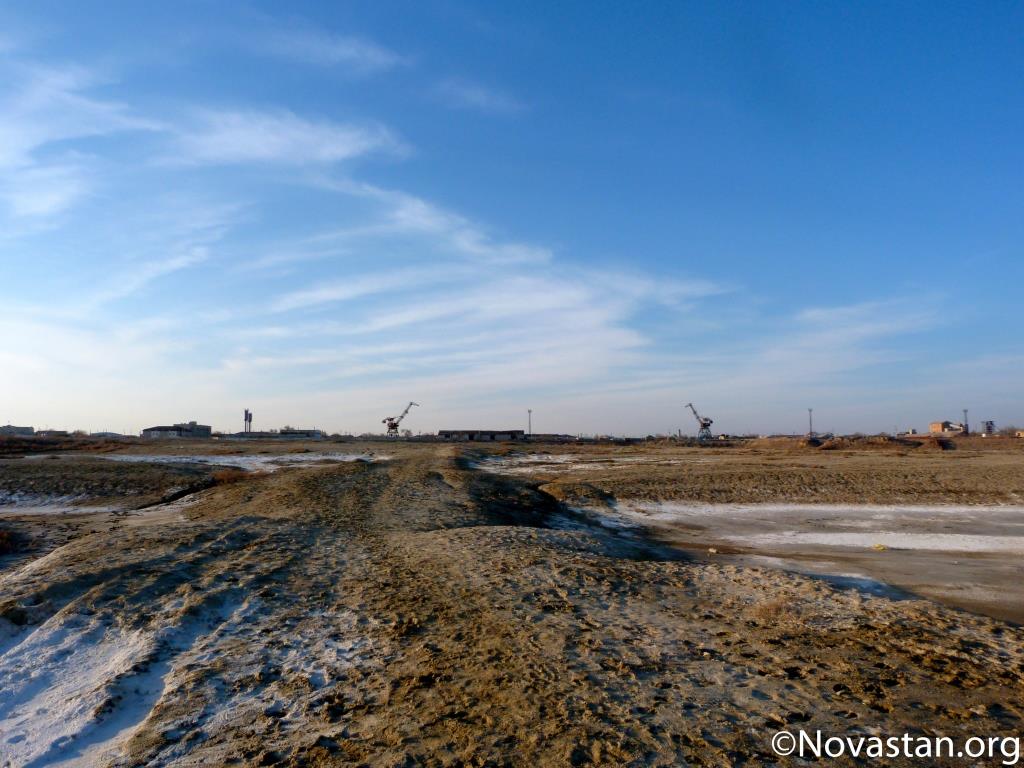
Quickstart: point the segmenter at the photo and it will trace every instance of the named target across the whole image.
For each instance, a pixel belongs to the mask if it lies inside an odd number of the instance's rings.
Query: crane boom
[[[396,423],[400,423],[408,413],[413,406],[418,406],[418,404],[414,402],[410,401],[399,417],[397,418]]]

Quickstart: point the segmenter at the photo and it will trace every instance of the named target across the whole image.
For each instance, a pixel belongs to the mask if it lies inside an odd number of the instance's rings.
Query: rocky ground
[[[596,528],[561,525],[572,510],[530,478],[499,476],[473,467],[478,458],[449,445],[403,445],[379,461],[316,465],[248,475],[169,503],[128,511],[98,525],[86,512],[66,542],[0,563],[0,765],[351,765],[356,766],[797,765],[772,753],[769,739],[779,728],[821,729],[829,733],[1020,735],[1024,729],[1024,633],[1019,626],[914,599],[898,599],[835,588],[822,580],[776,570],[695,561],[676,549]],[[28,538],[46,524],[38,515],[3,522]]]

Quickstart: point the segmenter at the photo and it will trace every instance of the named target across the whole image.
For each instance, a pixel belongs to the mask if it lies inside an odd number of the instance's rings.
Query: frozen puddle
[[[646,455],[628,456],[587,456],[571,453],[559,454],[531,453],[484,457],[476,463],[476,467],[501,474],[516,475],[531,475],[539,473],[567,473],[600,470],[619,469],[628,467],[662,465],[676,465],[684,463],[704,463],[708,459],[683,457],[661,458]]]
[[[966,506],[743,504],[703,504],[622,500],[614,505],[579,510],[581,517],[627,536],[647,536],[682,549],[720,560],[773,567],[822,578],[836,585],[882,594],[893,588],[903,594],[922,596],[1005,620],[1024,622],[1024,564],[1024,506]]]
[[[883,531],[869,534],[841,532],[825,533],[810,533],[795,531],[786,531],[778,533],[727,537],[732,542],[756,546],[777,546],[798,547],[802,545],[811,545],[865,549],[883,547],[888,549],[921,550],[941,552],[1024,554],[1024,536],[1001,536],[929,533],[906,533]]]
[[[82,506],[88,497],[74,496],[58,496],[20,493],[10,493],[0,492],[0,517],[15,515],[43,515],[97,513],[117,511],[117,507],[105,506]]]
[[[1024,554],[1024,506],[933,506],[734,504],[692,504],[673,502],[621,501],[607,509],[588,509],[584,511],[605,527],[675,529],[687,531],[689,537],[709,541],[727,542],[753,548],[797,550],[826,548],[919,550],[931,552]]]
[[[389,458],[366,453],[293,453],[289,454],[182,455],[114,454],[100,454],[98,457],[112,461],[172,464],[206,464],[235,467],[251,471],[273,471],[288,467],[359,461],[368,462],[380,461]]]
[[[22,494],[5,494],[0,491],[0,519],[6,517],[98,514],[105,513],[125,513],[125,507],[113,505],[88,505],[90,497],[70,495],[66,496],[57,496]],[[134,510],[133,514],[138,515],[144,513],[150,514],[158,511],[164,514],[181,511],[186,507],[195,503],[197,494],[193,493],[170,502],[155,503],[140,510]]]

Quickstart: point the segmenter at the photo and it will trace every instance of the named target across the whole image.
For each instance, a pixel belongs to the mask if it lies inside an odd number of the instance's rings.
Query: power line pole
[[[532,436],[532,409],[528,409],[528,436]]]
[[[814,437],[813,422],[813,408],[808,408],[809,422],[809,429],[808,436],[812,438]]]

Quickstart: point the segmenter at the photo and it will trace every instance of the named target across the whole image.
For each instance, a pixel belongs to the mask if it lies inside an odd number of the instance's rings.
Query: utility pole
[[[968,422],[968,409],[964,408],[963,411],[963,434],[968,435],[970,432]]]
[[[532,437],[532,409],[528,409],[528,436]]]
[[[808,408],[809,422],[809,428],[808,437],[814,438],[813,421],[813,408]]]

